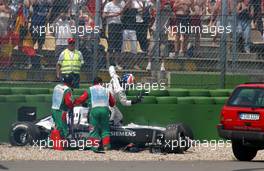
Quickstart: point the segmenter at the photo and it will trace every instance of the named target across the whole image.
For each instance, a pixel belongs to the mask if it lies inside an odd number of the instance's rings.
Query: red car
[[[222,109],[220,116],[220,124],[217,125],[218,133],[221,138],[227,139],[232,141],[232,149],[235,156],[238,160],[243,161],[251,161],[256,155],[258,150],[264,149],[264,83],[245,83],[237,86],[230,97],[227,102]]]

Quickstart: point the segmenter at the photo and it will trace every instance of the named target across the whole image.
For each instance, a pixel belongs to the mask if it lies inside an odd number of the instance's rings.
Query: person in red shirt
[[[105,150],[111,149],[110,148],[110,128],[109,123],[110,111],[109,106],[113,107],[115,104],[115,100],[113,96],[109,91],[109,90],[101,85],[102,84],[102,80],[99,76],[94,79],[94,85],[87,90],[89,91],[84,91],[84,92],[79,98],[74,101],[74,105],[85,103],[88,99],[88,103],[91,110],[90,109],[89,120],[91,125],[90,130],[91,128],[91,131],[88,139],[92,141],[92,150],[95,152],[99,152],[98,149],[100,141],[102,141],[103,146]]]

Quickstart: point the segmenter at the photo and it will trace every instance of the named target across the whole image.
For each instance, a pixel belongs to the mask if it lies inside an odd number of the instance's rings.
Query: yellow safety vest
[[[62,74],[73,73],[71,72],[76,73],[80,73],[81,65],[80,55],[79,54],[77,50],[74,51],[74,57],[72,60],[70,57],[70,51],[67,49],[66,49],[62,52],[64,52],[64,58],[61,65],[62,65],[61,68],[61,72]]]

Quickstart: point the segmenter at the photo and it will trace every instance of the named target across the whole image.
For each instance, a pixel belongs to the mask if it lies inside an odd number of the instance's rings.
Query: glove
[[[82,106],[83,107],[88,107],[88,104],[87,103],[83,103]]]
[[[139,95],[136,96],[136,99],[131,100],[131,104],[134,104],[141,103],[143,98],[142,94],[140,91]]]

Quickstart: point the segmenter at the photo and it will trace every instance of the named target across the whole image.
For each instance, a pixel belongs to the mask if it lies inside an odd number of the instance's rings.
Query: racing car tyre
[[[258,150],[257,149],[252,147],[248,147],[244,145],[243,144],[241,141],[232,141],[232,147],[233,153],[235,156],[239,161],[251,161],[256,155]]]
[[[9,137],[11,145],[16,146],[23,146],[28,145],[32,145],[35,143],[32,141],[35,141],[39,139],[40,135],[40,131],[33,123],[29,122],[17,122],[13,124],[12,125],[10,131],[10,137]]]
[[[164,136],[164,151],[168,153],[183,153],[190,148],[191,144],[189,143],[191,143],[190,139],[193,139],[193,134],[191,130],[187,125],[180,123],[175,123],[177,124],[172,124],[167,126],[166,129]]]
[[[184,127],[183,128],[185,133],[185,137],[188,143],[187,144],[185,147],[184,151],[187,151],[191,146],[192,140],[194,140],[194,137],[192,129],[187,125],[183,123],[180,124]]]

